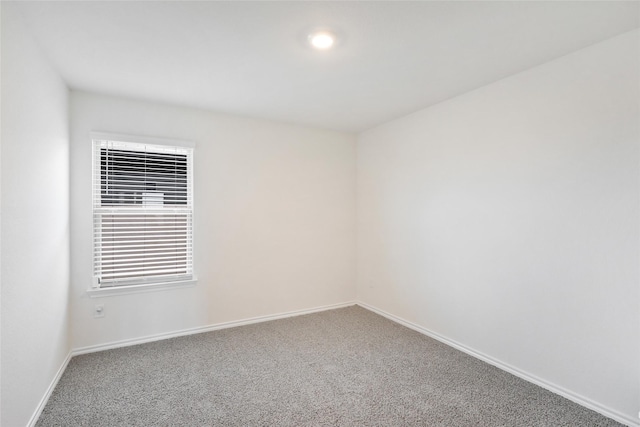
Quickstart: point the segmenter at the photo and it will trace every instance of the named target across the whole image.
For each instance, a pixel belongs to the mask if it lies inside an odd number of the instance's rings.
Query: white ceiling
[[[19,2],[19,7],[37,41],[71,88],[204,108],[217,111],[348,131],[360,131],[441,101],[640,26],[640,2],[240,2],[177,2]],[[318,26],[332,27],[343,35],[339,48],[329,52],[314,52],[303,43],[308,30]]]

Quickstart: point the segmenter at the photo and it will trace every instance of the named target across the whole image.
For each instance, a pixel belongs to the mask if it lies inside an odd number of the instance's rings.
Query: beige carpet
[[[446,426],[615,426],[619,424],[550,392],[359,307],[354,307],[167,340],[80,356],[73,358],[39,419],[38,426]]]

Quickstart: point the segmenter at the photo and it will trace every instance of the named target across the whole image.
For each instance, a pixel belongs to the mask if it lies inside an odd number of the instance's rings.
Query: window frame
[[[114,295],[165,290],[193,286],[197,283],[195,255],[195,194],[194,183],[195,143],[190,141],[141,136],[136,136],[102,132],[90,132],[91,148],[91,208],[91,260],[92,264],[91,269],[92,280],[87,292],[91,298]],[[97,247],[96,207],[94,199],[95,195],[95,186],[96,174],[101,174],[96,157],[98,155],[100,141],[110,141],[124,143],[141,144],[182,148],[191,150],[190,161],[187,162],[187,176],[189,181],[190,195],[191,243],[190,247],[191,265],[191,274],[175,280],[168,280],[161,278],[154,280],[149,278],[137,282],[105,287],[101,287],[95,274],[96,256],[98,252]]]

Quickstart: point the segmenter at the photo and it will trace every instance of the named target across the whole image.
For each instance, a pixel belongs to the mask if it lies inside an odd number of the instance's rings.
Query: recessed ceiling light
[[[336,36],[330,32],[326,31],[319,31],[310,34],[308,38],[309,42],[314,49],[323,50],[328,50],[334,46],[336,40]]]

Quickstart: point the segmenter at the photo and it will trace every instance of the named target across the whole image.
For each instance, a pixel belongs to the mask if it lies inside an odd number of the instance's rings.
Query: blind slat
[[[151,283],[163,283],[186,280],[192,280],[192,274],[171,274],[167,275],[160,273],[157,274],[139,277],[129,281],[126,277],[122,278],[112,278],[111,280],[103,282],[100,287],[103,288],[111,288],[123,286],[136,285]]]
[[[103,267],[103,271],[108,272],[136,269],[145,269],[164,268],[171,267],[181,269],[186,261],[186,257],[175,257],[175,259],[164,261],[141,261],[124,263],[120,262],[111,266],[112,263],[105,261],[102,262]]]
[[[98,242],[94,244],[94,248],[105,246],[113,246],[118,247],[129,243],[134,244],[146,246],[147,244],[151,245],[155,244],[166,245],[174,242],[177,244],[182,244],[192,242],[192,237],[187,237],[182,239],[155,239],[152,241],[145,242],[141,242],[137,239],[131,239],[119,241],[117,243],[112,241]],[[96,237],[93,238],[96,239]]]
[[[144,268],[128,270],[129,271],[121,270],[116,271],[118,272],[110,273],[108,270],[103,273],[102,280],[108,280],[109,278],[126,277],[132,277],[137,276],[142,277],[157,273],[168,274],[166,273],[180,274],[184,274],[187,270],[184,266],[183,268],[163,269]]]
[[[130,263],[152,263],[164,261],[172,261],[177,258],[182,259],[188,257],[188,251],[183,251],[168,255],[164,255],[159,257],[148,256],[138,257],[126,257],[120,256],[116,257],[106,256],[99,257],[98,260],[104,265],[112,264],[117,262],[123,265],[123,261],[126,261]]]

